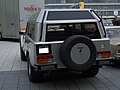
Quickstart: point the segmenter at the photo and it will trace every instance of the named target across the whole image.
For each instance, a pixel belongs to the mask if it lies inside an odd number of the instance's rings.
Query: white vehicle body
[[[115,26],[111,27],[107,27],[106,29],[108,36],[110,39],[111,50],[112,56],[112,62],[115,64],[120,64],[120,27],[118,26]]]
[[[109,62],[108,61],[111,57],[110,46],[110,42],[109,38],[106,38],[106,33],[103,25],[100,18],[95,14],[93,10],[86,9],[80,10],[82,9],[44,9],[39,13],[37,13],[30,18],[27,25],[27,29],[25,33],[22,36],[20,49],[21,47],[21,56],[22,60],[25,60],[27,56],[28,64],[28,74],[31,81],[35,81],[39,80],[39,75],[37,78],[38,73],[36,72],[41,72],[54,70],[63,69],[69,69],[74,71],[83,72],[84,75],[89,76],[94,76],[98,73],[99,67],[99,66]],[[40,76],[42,75],[41,73]]]

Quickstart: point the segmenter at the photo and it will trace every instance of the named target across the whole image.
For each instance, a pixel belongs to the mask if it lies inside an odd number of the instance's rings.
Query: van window
[[[101,37],[99,32],[98,29],[97,24],[95,23],[69,23],[67,24],[48,24],[47,26],[46,37],[46,41],[62,41],[69,37],[73,35],[83,35],[89,37],[91,39],[96,39]]]

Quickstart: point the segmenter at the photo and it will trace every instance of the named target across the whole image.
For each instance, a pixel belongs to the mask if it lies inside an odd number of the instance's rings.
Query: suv
[[[22,34],[21,35],[21,41],[20,45],[21,57],[22,61],[27,60],[28,64],[28,75],[30,80],[33,81],[38,81],[43,79],[44,73],[44,72],[49,71],[63,69],[65,69],[78,72],[82,72],[83,76],[87,76],[91,77],[95,76],[98,72],[100,66],[106,63],[108,63],[108,61],[111,57],[110,46],[110,42],[109,38],[106,38],[106,33],[103,26],[102,21],[98,16],[93,10],[85,9],[44,9],[37,13],[30,18],[27,24],[26,32]]]

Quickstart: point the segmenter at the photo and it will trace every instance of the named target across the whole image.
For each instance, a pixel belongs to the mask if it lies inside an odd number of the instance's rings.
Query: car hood
[[[120,46],[120,38],[112,38],[111,40],[110,38],[110,42],[112,45],[116,45]]]

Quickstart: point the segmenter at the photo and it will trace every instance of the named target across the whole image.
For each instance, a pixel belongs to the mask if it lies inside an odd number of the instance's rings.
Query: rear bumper
[[[97,65],[102,65],[109,64],[112,59],[113,61],[113,58],[111,56],[110,58],[102,59],[97,59],[96,61]]]
[[[97,65],[104,65],[109,64],[111,59],[107,59],[109,60],[101,60],[97,61]]]
[[[120,55],[114,55],[114,59],[116,60],[120,60]]]
[[[56,70],[57,68],[57,64],[53,62],[54,63],[48,64],[40,64],[42,65],[38,64],[40,65],[36,64],[34,65],[38,72],[39,71],[47,71]]]

